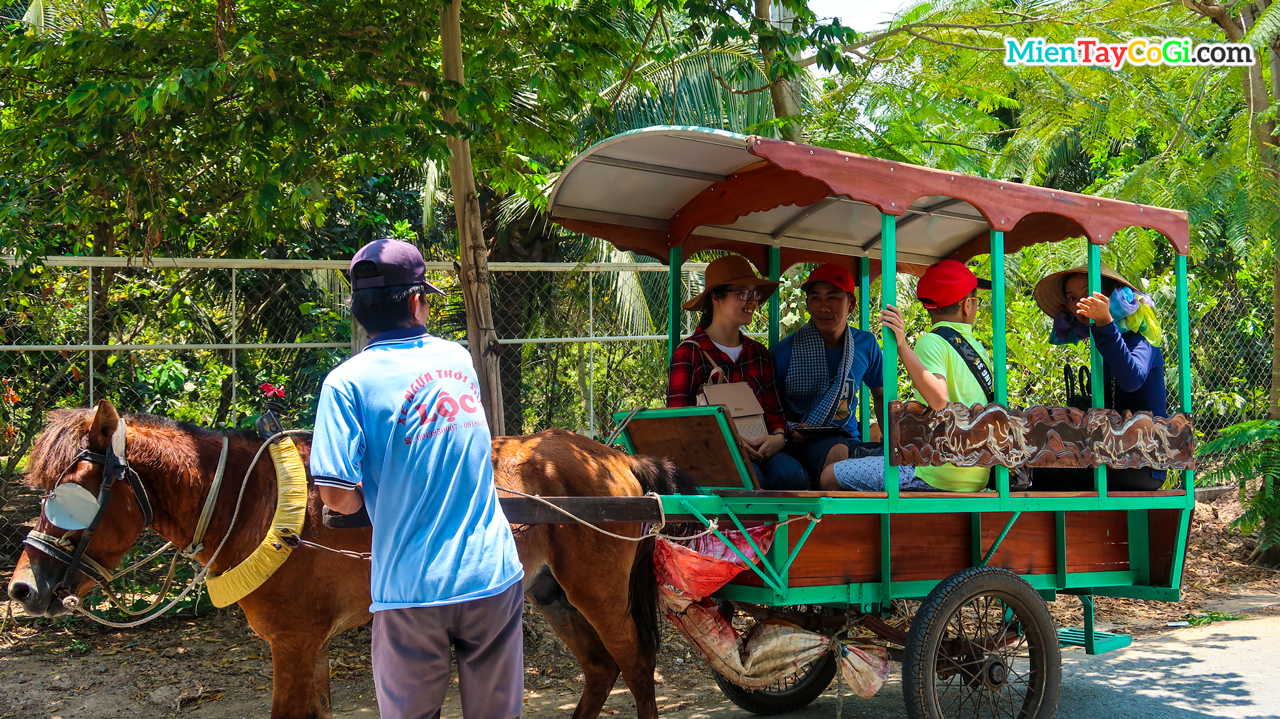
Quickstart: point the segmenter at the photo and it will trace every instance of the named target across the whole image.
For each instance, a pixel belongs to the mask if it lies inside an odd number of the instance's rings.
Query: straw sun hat
[[[1067,301],[1064,286],[1067,276],[1075,274],[1088,274],[1088,265],[1082,265],[1045,276],[1037,284],[1034,290],[1034,299],[1041,310],[1052,319],[1061,311],[1066,308]],[[1121,285],[1137,291],[1134,285],[1113,269],[1104,264],[1101,267],[1101,275],[1115,281]]]
[[[780,282],[762,279],[756,275],[747,259],[737,255],[730,255],[716,259],[707,266],[705,273],[705,290],[681,305],[684,309],[692,311],[701,310],[708,294],[718,286],[727,285],[744,285],[757,288],[762,294],[762,301],[772,295]]]

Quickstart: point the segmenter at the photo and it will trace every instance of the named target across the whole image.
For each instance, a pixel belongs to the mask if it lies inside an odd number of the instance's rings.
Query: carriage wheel
[[[722,692],[735,704],[746,711],[759,715],[777,715],[801,709],[816,700],[829,686],[837,669],[837,663],[833,654],[828,652],[790,676],[767,688],[756,690],[746,689],[735,684],[728,679],[713,671],[714,677]]]
[[[1061,658],[1055,625],[1042,598],[1027,582],[1007,570],[991,567],[975,567],[958,572],[937,585],[920,607],[913,622],[903,657],[903,686],[909,718],[914,719],[1002,718],[1007,719],[1051,719],[1056,711],[1061,683]]]

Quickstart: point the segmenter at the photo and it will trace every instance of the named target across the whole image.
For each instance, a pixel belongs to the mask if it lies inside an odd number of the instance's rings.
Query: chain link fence
[[[248,427],[259,412],[262,383],[284,388],[290,426],[311,427],[320,384],[327,373],[352,353],[344,261],[189,260],[155,259],[149,266],[127,258],[50,258],[42,265],[0,267],[0,332],[0,559],[0,568],[10,568],[39,509],[38,495],[21,484],[23,463],[48,411],[108,399],[123,411],[155,413],[210,427]],[[655,262],[556,264],[492,263],[492,303],[500,340],[505,432],[514,435],[561,427],[600,439],[613,431],[613,414],[639,406],[661,407],[666,394],[669,277],[665,266]],[[1270,371],[1270,302],[1228,281],[1192,278],[1192,364],[1197,428],[1208,435],[1228,424],[1266,415]],[[1088,364],[1084,346],[1048,347],[1047,322],[1030,298],[1037,267],[1022,267],[1011,254],[1008,293],[1010,393],[1013,404],[1060,404],[1063,400],[1062,365]],[[431,333],[465,342],[465,317],[456,274],[450,264],[429,263],[429,279],[448,293],[432,304]],[[780,326],[784,337],[807,319],[799,284],[809,267],[799,265],[782,278]],[[1160,277],[1151,288],[1164,319],[1171,408],[1177,407],[1172,283]],[[914,297],[914,278],[903,274],[897,295],[911,327],[920,332],[929,325]],[[704,262],[684,266],[683,298],[701,292]],[[767,314],[762,306],[747,332],[767,342]],[[696,327],[697,313],[680,311],[682,336]],[[989,311],[976,328],[980,337],[989,337]],[[880,290],[875,282],[870,303],[878,307]]]

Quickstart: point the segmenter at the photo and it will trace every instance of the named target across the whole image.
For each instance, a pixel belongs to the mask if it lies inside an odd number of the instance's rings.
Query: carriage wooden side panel
[[[1066,542],[1059,548],[1056,511],[1023,512],[987,562],[1023,576],[1089,574],[1137,571],[1131,563],[1130,516],[1127,510],[1063,512]],[[1001,535],[1013,512],[957,513],[901,513],[891,516],[890,544],[891,582],[938,581],[980,562]],[[789,587],[823,587],[881,582],[881,514],[826,514],[804,543],[787,573]],[[1150,585],[1169,587],[1182,509],[1149,510]],[[731,584],[752,587],[765,587],[763,580],[753,572],[742,573]],[[801,533],[789,532],[786,555],[790,555],[800,543]],[[1059,552],[1066,560],[1065,567],[1059,568]]]

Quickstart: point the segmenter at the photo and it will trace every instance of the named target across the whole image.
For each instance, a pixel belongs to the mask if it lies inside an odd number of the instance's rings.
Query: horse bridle
[[[101,487],[98,494],[96,512],[83,531],[78,544],[73,547],[68,539],[33,530],[24,538],[24,543],[68,565],[66,571],[58,586],[70,589],[76,572],[82,573],[98,583],[105,584],[111,581],[113,573],[86,555],[86,551],[96,530],[106,511],[114,483],[122,478],[128,483],[143,515],[144,527],[150,527],[154,517],[151,502],[138,474],[128,463],[125,457],[126,422],[121,418],[113,435],[110,450],[101,454],[82,449],[63,472],[43,501],[48,501],[67,474],[84,461],[103,466]]]

